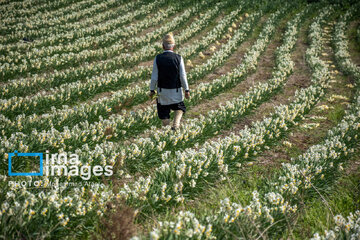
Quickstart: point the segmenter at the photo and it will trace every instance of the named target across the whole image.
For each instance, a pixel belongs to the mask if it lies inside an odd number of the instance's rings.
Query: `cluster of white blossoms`
[[[215,237],[212,233],[212,224],[207,224],[203,225],[200,220],[198,220],[194,214],[188,211],[184,212],[185,211],[180,211],[177,215],[175,221],[167,221],[159,222],[160,228],[154,230],[149,233],[149,238],[153,240],[157,240],[164,237],[168,235],[173,235],[178,237],[182,237],[188,239],[215,239]],[[144,239],[137,236],[131,238],[131,240],[137,240]]]
[[[338,215],[334,216],[335,228],[330,230],[325,230],[325,233],[322,235],[316,232],[311,240],[321,240],[342,239],[348,239],[355,240],[360,238],[360,211],[356,210],[355,213],[350,213],[345,219],[342,215]]]
[[[107,210],[106,204],[112,199],[116,199],[110,188],[103,185],[94,184],[89,186],[75,187],[71,188],[66,186],[72,182],[63,181],[57,188],[48,189],[57,179],[53,178],[44,177],[40,179],[36,177],[26,176],[21,181],[34,183],[35,181],[39,183],[36,188],[13,184],[5,185],[1,190],[3,198],[0,208],[0,219],[12,224],[3,224],[2,233],[6,233],[10,234],[19,229],[27,230],[38,229],[42,227],[46,228],[46,226],[39,226],[37,222],[48,222],[51,218],[51,225],[54,226],[53,231],[63,227],[74,227],[78,226],[79,221],[86,221],[90,216],[101,215]],[[39,231],[39,237],[44,237],[52,232],[47,232]],[[6,181],[8,177],[0,174],[1,181]]]

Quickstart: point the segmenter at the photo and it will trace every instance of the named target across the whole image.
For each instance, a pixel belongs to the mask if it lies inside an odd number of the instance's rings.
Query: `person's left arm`
[[[188,98],[190,97],[189,87],[188,84],[185,68],[184,60],[182,56],[181,55],[180,68],[180,79],[182,87],[185,89],[185,97]]]

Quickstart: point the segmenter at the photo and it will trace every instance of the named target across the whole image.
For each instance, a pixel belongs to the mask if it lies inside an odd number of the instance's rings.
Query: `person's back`
[[[179,127],[182,114],[186,112],[186,108],[183,101],[183,96],[182,89],[185,88],[185,97],[189,99],[189,92],[184,63],[183,59],[180,55],[173,52],[173,49],[175,45],[174,39],[171,33],[166,35],[163,40],[163,44],[164,52],[155,57],[153,65],[153,69],[150,86],[150,96],[154,96],[156,85],[157,85],[158,94],[157,105],[158,115],[164,125],[168,125],[170,122],[170,110],[175,110],[175,115],[173,130]]]
[[[172,89],[181,87],[180,76],[180,70],[179,72],[181,57],[180,55],[170,51],[166,51],[156,56],[156,62],[158,69],[158,86],[160,89],[163,88]]]

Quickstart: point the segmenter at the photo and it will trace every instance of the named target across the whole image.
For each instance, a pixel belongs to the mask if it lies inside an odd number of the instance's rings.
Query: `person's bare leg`
[[[173,123],[173,125],[172,129],[175,130],[179,128],[180,127],[180,123],[183,113],[183,111],[181,110],[175,110],[175,115]]]

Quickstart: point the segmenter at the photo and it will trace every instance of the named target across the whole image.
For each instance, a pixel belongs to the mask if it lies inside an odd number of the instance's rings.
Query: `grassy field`
[[[37,0],[0,0],[0,158],[0,239],[360,239],[360,4],[355,1],[321,1],[209,0],[205,1],[145,0],[61,0],[57,1]],[[177,131],[171,130],[171,126],[162,126],[157,114],[155,100],[148,97],[154,56],[162,52],[161,38],[171,31],[174,35],[176,45],[174,51],[183,56],[190,90],[190,98],[184,100],[187,110]]]

